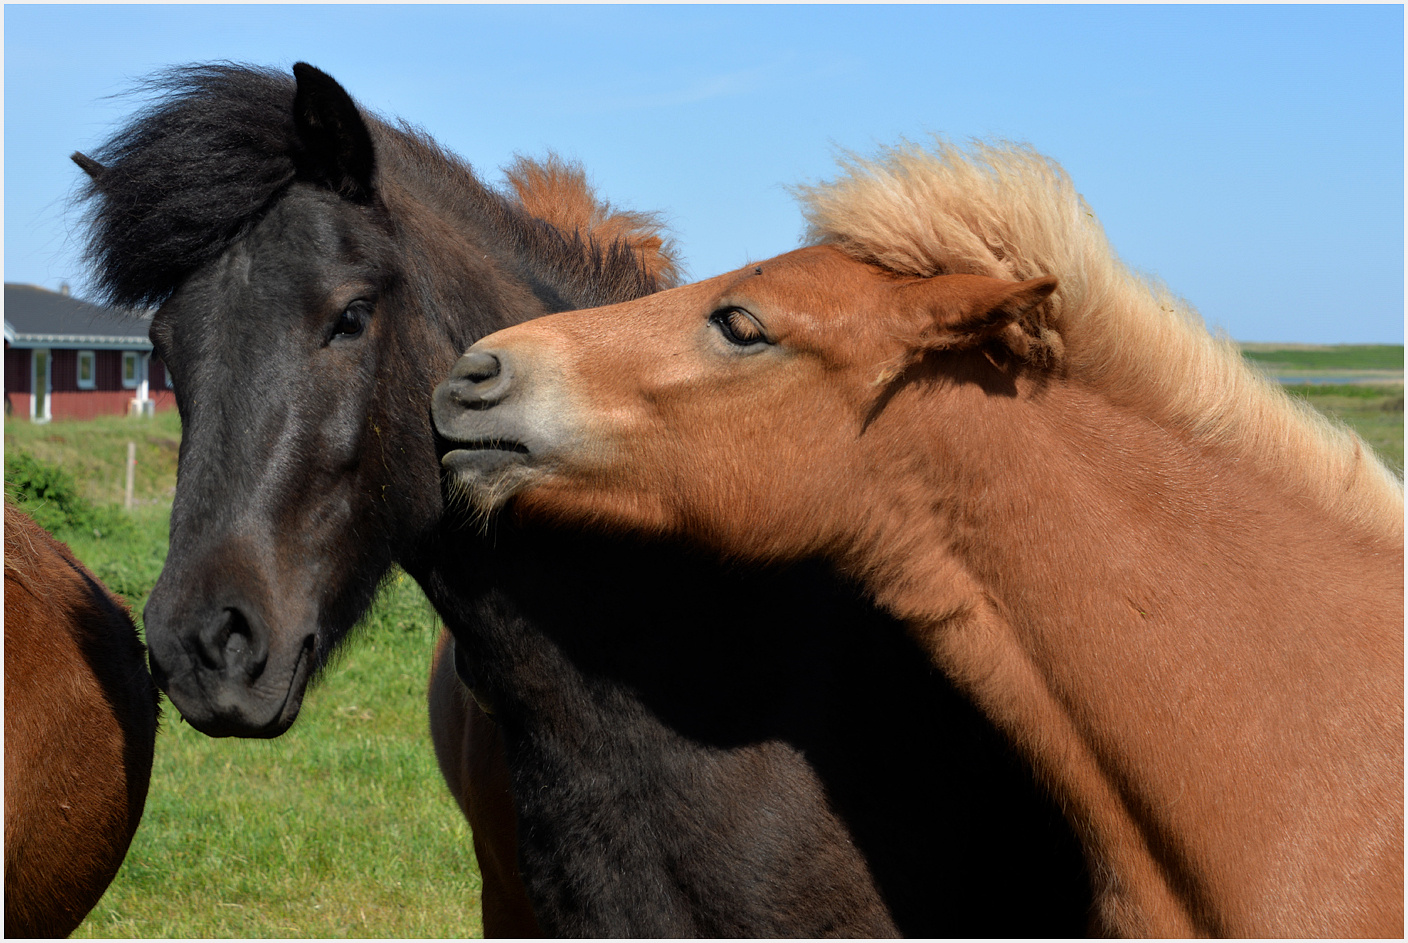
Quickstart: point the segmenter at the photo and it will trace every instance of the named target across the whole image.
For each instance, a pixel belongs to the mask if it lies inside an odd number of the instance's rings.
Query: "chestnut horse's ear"
[[[325,184],[345,198],[358,202],[367,202],[372,198],[375,160],[371,136],[358,108],[346,91],[331,77],[309,64],[300,62],[294,65],[293,70],[297,83],[293,109],[295,127],[302,147],[295,159],[301,176]]]
[[[930,350],[973,348],[991,340],[1004,342],[1023,358],[1027,354],[1028,336],[1019,323],[1022,317],[1050,297],[1057,287],[1057,279],[1048,276],[1017,282],[975,275],[950,275],[932,277],[909,283],[899,289],[916,317],[916,334],[911,337],[912,348],[917,355]]]

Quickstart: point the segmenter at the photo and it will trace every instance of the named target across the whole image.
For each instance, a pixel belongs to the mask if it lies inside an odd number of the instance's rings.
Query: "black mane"
[[[292,77],[273,70],[230,64],[212,64],[174,68],[142,83],[137,92],[159,97],[92,154],[105,169],[86,184],[79,198],[94,201],[88,217],[87,254],[102,298],[115,305],[134,306],[161,304],[195,270],[220,254],[294,178],[296,137],[291,114],[295,87]]]
[[[177,67],[155,75],[134,91],[153,100],[138,115],[92,153],[96,163],[76,153],[73,158],[91,174],[78,199],[88,203],[86,250],[98,296],[112,305],[132,307],[160,305],[193,273],[236,241],[298,176],[300,143],[292,116],[296,84],[290,73],[231,62]],[[531,259],[523,275],[539,289],[560,300],[560,307],[587,307],[635,297],[659,287],[624,241],[603,246],[580,234],[564,232],[523,212],[514,202],[482,185],[469,167],[423,133],[403,124],[397,129],[361,110],[378,150],[378,177],[395,176],[400,184],[413,187],[415,177],[426,182],[414,188],[433,202],[455,201],[454,214],[493,228],[497,238]]]

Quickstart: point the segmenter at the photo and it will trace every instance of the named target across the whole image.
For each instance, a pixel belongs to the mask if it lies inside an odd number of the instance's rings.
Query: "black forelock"
[[[196,269],[222,252],[294,177],[297,140],[291,111],[296,84],[290,75],[270,69],[227,63],[179,67],[159,73],[135,91],[154,100],[92,154],[103,169],[90,178],[78,197],[89,204],[86,249],[99,294],[110,304],[132,306],[161,304]]]

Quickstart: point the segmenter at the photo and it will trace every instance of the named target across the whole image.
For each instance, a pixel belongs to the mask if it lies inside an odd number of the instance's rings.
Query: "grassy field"
[[[1319,370],[1395,370],[1402,373],[1404,367],[1404,345],[1293,345],[1261,343],[1247,343],[1241,345],[1245,358],[1267,365]]]
[[[428,737],[424,702],[428,662],[437,626],[435,615],[411,580],[395,573],[342,657],[310,692],[292,731],[275,741],[211,740],[189,728],[167,704],[144,821],[120,874],[75,937],[459,937],[483,935],[479,912],[480,881],[467,827],[438,775]],[[173,413],[150,420],[115,419],[42,425],[5,421],[6,493],[14,494],[22,454],[72,473],[74,511],[57,498],[41,509],[51,527],[111,588],[127,597],[138,617],[164,560],[180,430]],[[1354,427],[1400,474],[1403,466],[1403,385],[1297,385],[1287,390]],[[129,439],[137,444],[136,509],[122,512],[122,464]]]
[[[1363,382],[1402,383],[1404,372],[1404,345],[1342,345],[1336,346],[1268,344],[1241,344],[1243,356],[1265,372],[1285,382],[1323,380],[1330,378],[1339,380],[1352,379]]]
[[[6,454],[16,449],[47,463],[60,465],[73,476],[83,497],[96,505],[122,504],[124,494],[126,446],[129,441],[137,445],[134,498],[139,505],[169,505],[174,493],[181,424],[175,411],[166,411],[153,418],[136,420],[121,416],[106,417],[84,422],[58,422],[38,424],[6,418],[4,440]]]

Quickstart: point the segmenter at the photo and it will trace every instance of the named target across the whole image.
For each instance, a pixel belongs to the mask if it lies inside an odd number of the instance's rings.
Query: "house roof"
[[[147,336],[152,313],[104,307],[31,285],[6,283],[4,287],[4,339],[10,346],[20,348],[63,348],[151,350],[152,345]]]

